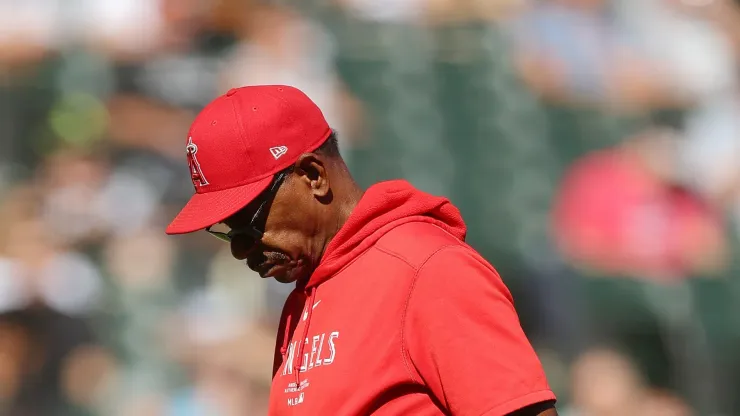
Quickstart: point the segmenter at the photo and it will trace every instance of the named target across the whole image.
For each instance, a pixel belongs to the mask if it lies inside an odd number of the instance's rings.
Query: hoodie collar
[[[394,180],[379,183],[372,186],[366,191],[346,222],[330,242],[318,267],[312,274],[305,286],[307,290],[329,279],[344,267],[374,244],[378,239],[397,226],[410,222],[426,222],[434,224],[462,240],[465,240],[466,228],[459,211],[447,198],[435,196],[416,189],[406,180]]]

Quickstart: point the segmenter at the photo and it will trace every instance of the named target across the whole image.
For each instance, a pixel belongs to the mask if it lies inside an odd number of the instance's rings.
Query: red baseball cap
[[[190,128],[185,148],[195,193],[181,211],[166,229],[166,234],[182,234],[201,230],[221,222],[251,202],[270,185],[274,174],[294,164],[301,154],[316,150],[331,135],[331,129],[317,105],[301,91],[293,87],[280,85],[259,85],[233,89],[209,103],[198,115]]]

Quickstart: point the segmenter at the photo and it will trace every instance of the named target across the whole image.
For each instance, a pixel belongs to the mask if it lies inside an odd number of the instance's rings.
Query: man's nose
[[[237,235],[232,238],[230,246],[232,255],[235,259],[240,260],[245,260],[249,255],[249,254],[254,248],[256,244],[254,239],[246,235]]]

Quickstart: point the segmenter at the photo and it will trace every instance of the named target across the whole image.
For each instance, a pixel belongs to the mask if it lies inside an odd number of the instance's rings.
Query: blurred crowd
[[[740,6],[729,0],[2,0],[0,8],[0,416],[238,416],[265,415],[277,319],[290,287],[261,279],[230,256],[228,246],[204,235],[165,237],[163,229],[193,191],[184,158],[185,138],[191,119],[212,98],[237,85],[278,83],[298,86],[317,102],[339,135],[343,154],[361,185],[402,176],[425,191],[448,196],[461,209],[469,228],[469,242],[496,266],[513,293],[524,328],[540,355],[565,416],[740,416],[740,246],[740,60]]]

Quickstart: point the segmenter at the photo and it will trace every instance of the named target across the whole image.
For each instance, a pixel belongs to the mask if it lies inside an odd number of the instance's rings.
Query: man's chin
[[[300,262],[294,267],[280,270],[272,276],[265,276],[267,277],[271,277],[280,283],[288,284],[307,279],[311,276],[307,268]]]
[[[248,267],[260,275],[261,278],[265,279],[274,278],[277,282],[287,284],[310,278],[310,271],[303,261],[299,260],[296,262],[291,262],[287,264],[274,265],[274,266],[268,268],[264,267],[250,267],[249,263],[246,263]]]
[[[268,276],[265,278],[270,278],[270,277],[274,278],[277,282],[285,284],[293,283],[297,281],[298,279],[293,276],[293,274],[283,274],[285,275],[273,276]]]

